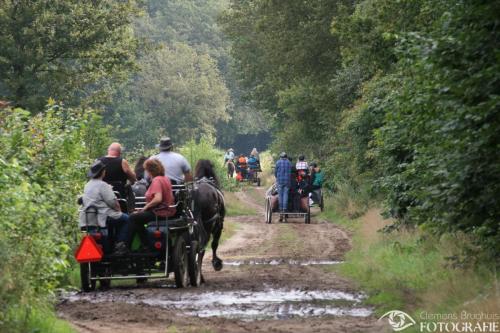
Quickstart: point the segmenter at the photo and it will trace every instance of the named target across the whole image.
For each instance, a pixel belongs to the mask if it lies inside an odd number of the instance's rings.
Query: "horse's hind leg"
[[[221,235],[223,227],[222,221],[219,221],[214,225],[212,245],[213,256],[212,263],[214,270],[219,271],[223,268],[223,261],[218,257],[216,253]]]
[[[201,277],[201,283],[205,283],[205,281],[202,270],[203,258],[204,258],[205,250],[204,250],[200,252],[200,268],[199,266]]]

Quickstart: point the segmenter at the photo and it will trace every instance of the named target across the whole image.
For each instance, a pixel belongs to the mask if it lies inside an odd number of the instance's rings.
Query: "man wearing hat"
[[[234,150],[231,148],[229,148],[225,154],[224,157],[224,164],[228,162],[229,161],[235,160],[234,159],[235,155],[234,154]]]
[[[160,153],[151,157],[159,160],[162,164],[165,169],[165,175],[171,180],[172,184],[180,184],[186,181],[192,181],[191,168],[189,163],[184,156],[180,154],[173,151],[173,145],[169,137],[163,137],[157,146],[160,151]]]
[[[107,227],[109,235],[115,234],[115,239],[114,254],[122,255],[128,253],[128,247],[126,243],[128,239],[129,221],[129,216],[121,212],[119,204],[113,191],[111,186],[102,180],[106,174],[106,166],[102,161],[98,160],[92,164],[87,175],[90,179],[84,189],[84,193],[82,199],[82,209],[79,216],[79,225],[82,229],[87,226],[92,226]],[[91,205],[97,209],[97,213],[86,212]]]

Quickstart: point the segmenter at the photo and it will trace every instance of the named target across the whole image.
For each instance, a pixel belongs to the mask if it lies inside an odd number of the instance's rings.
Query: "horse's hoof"
[[[215,271],[219,271],[222,270],[223,266],[223,264],[222,260],[218,259],[217,260],[213,260],[212,263],[213,267]]]

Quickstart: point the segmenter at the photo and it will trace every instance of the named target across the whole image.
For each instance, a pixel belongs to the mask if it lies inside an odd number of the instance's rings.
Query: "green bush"
[[[45,113],[31,117],[28,112],[18,109],[5,109],[0,111],[0,207],[3,216],[0,222],[0,248],[2,255],[0,265],[0,331],[26,332],[30,321],[30,314],[36,310],[45,306],[68,271],[70,251],[76,240],[76,221],[77,211],[76,198],[82,189],[86,167],[90,164],[89,152],[96,148],[96,141],[104,142],[104,131],[96,136],[99,119],[91,112],[64,109],[53,104]],[[86,139],[90,137],[94,138],[90,145]]]
[[[234,180],[227,179],[226,172],[226,168],[224,164],[224,152],[215,147],[215,139],[205,136],[197,142],[193,140],[189,141],[180,148],[180,152],[187,158],[193,169],[193,174],[197,161],[201,159],[207,159],[211,161],[216,169],[216,172],[222,187],[226,190],[230,191],[236,189],[237,185]]]
[[[498,60],[498,43],[500,32],[496,28],[500,2],[463,2],[441,1],[436,10],[434,1],[426,1],[424,8],[435,13],[436,19],[428,30],[406,34],[402,37],[398,50],[401,89],[384,104],[386,113],[383,127],[377,133],[378,158],[384,171],[383,186],[387,194],[387,202],[391,214],[401,223],[422,225],[426,229],[436,233],[463,232],[473,235],[477,244],[489,258],[499,258],[500,250],[500,156],[498,152],[500,114],[500,96],[497,91],[500,78],[500,64]]]

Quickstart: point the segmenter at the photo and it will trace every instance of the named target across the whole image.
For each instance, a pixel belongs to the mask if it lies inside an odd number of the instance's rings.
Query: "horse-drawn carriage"
[[[288,209],[284,212],[280,212],[279,209],[277,184],[273,184],[266,192],[265,203],[266,223],[270,224],[273,220],[273,214],[279,214],[279,222],[287,222],[288,218],[303,218],[305,223],[309,224],[311,220],[311,212],[309,202],[309,196],[306,196],[298,192],[290,191],[288,198]]]
[[[205,248],[212,236],[212,267],[217,271],[222,270],[223,264],[216,252],[223,227],[225,213],[223,193],[218,189],[213,165],[207,160],[200,160],[197,165],[194,182],[172,186],[175,202],[176,213],[173,217],[163,218],[158,217],[146,224],[148,243],[145,247],[123,254],[112,253],[114,239],[107,227],[99,227],[97,223],[89,223],[89,217],[97,217],[98,209],[94,206],[87,206],[84,212],[86,224],[82,229],[84,236],[75,254],[76,259],[80,263],[82,291],[94,290],[98,281],[102,287],[109,287],[111,280],[132,279],[142,282],[148,279],[168,278],[170,273],[174,273],[175,285],[180,288],[190,285],[197,287],[203,281],[202,265]],[[130,211],[134,208],[143,208],[146,202],[145,198],[136,196],[131,207],[127,206],[128,200],[118,199],[122,206],[122,211]]]
[[[108,228],[88,225],[83,228],[84,237],[76,253],[76,258],[80,265],[82,291],[93,291],[98,280],[102,287],[109,287],[111,280],[136,279],[139,283],[148,279],[168,278],[170,273],[174,273],[176,287],[199,286],[201,282],[201,261],[203,248],[200,242],[200,223],[195,219],[191,209],[191,200],[190,196],[192,184],[185,185],[174,185],[176,215],[168,218],[159,218],[146,224],[146,228],[149,242],[145,248],[138,252],[131,252],[124,255],[117,255],[110,252],[113,247],[113,237],[109,233]],[[90,205],[84,212],[87,218],[98,213],[97,209]],[[137,197],[135,201],[136,207],[141,208],[145,203],[144,197]]]
[[[246,182],[259,187],[261,186],[261,181],[260,174],[262,171],[259,160],[255,164],[245,163],[234,163],[234,161],[227,161],[228,171],[228,177],[232,178],[233,173],[236,172],[236,180],[240,182]]]
[[[305,223],[309,224],[311,220],[311,206],[317,205],[323,211],[324,206],[323,201],[323,196],[321,188],[313,190],[309,184],[310,180],[308,175],[304,173],[297,173],[291,182],[292,183],[288,195],[287,211],[283,212],[279,211],[278,189],[276,184],[273,184],[266,192],[265,203],[266,223],[272,223],[273,218],[273,214],[279,214],[279,222],[286,222],[290,218],[303,218]]]

